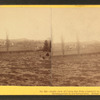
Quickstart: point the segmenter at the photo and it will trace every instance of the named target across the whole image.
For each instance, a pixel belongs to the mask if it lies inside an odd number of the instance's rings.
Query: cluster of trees
[[[51,52],[51,41],[49,40],[45,40],[44,42],[43,51],[46,51]]]

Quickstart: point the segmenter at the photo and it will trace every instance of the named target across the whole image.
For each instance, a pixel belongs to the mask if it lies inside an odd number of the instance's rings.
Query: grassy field
[[[55,86],[100,86],[100,54],[90,54],[86,55],[79,55],[81,56],[76,55],[72,55],[61,57],[63,56],[56,56],[52,57],[52,77],[53,77],[52,81],[52,85]]]
[[[51,73],[50,75],[51,69],[51,62],[49,57],[47,57],[44,59],[42,59],[42,55],[43,56],[47,53],[43,52],[28,52],[26,53],[8,53],[10,54],[5,53],[1,54],[0,52],[0,85],[12,85],[16,86],[14,85],[21,86],[50,86],[51,84]],[[41,54],[41,58],[40,56]]]

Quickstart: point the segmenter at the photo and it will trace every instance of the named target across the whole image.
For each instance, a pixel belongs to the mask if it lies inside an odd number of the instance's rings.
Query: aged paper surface
[[[100,22],[100,16],[99,9],[100,11],[100,6],[84,5],[79,6],[69,5],[59,5],[61,6],[55,5],[26,5],[0,5],[0,12],[1,13],[0,20],[0,76],[0,90],[2,90],[0,93],[2,95],[99,95],[100,91],[99,87],[100,85],[99,76],[100,72],[99,68],[100,64],[100,39],[99,41],[100,34],[100,30],[99,26]]]

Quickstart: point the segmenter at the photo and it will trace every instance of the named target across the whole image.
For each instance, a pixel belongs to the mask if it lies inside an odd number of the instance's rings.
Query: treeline
[[[39,41],[28,41],[22,40],[24,41],[10,41],[9,44],[9,48],[7,45],[1,46],[0,47],[0,52],[9,52],[7,51],[12,52],[14,51],[15,52],[19,51],[18,52],[20,52],[20,51],[22,52],[26,51],[24,52],[38,51],[42,51],[51,52],[51,40]]]
[[[45,40],[44,42],[43,51],[46,51],[51,52],[51,40]]]

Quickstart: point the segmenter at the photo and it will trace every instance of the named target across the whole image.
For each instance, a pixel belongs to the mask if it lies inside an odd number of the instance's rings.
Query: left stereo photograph
[[[0,55],[0,85],[3,86],[51,86],[51,8],[43,8],[25,7],[1,7],[0,10]]]

